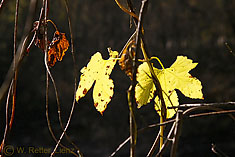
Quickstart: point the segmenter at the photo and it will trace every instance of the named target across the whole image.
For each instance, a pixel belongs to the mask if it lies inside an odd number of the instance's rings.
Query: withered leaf
[[[66,38],[65,33],[61,33],[58,31],[57,30],[54,34],[53,40],[52,41],[49,46],[48,55],[48,65],[52,67],[56,63],[57,59],[58,61],[62,61],[63,57],[69,46],[69,43],[67,39]]]
[[[132,40],[132,41],[128,43],[128,44],[122,53],[121,57],[119,61],[119,65],[121,69],[121,70],[125,71],[126,75],[130,77],[131,81],[133,79],[132,72],[133,63],[133,59],[135,55],[134,46],[135,48],[134,40]]]

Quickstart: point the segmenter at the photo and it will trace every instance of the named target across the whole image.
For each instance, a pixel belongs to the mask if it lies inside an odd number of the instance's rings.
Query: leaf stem
[[[163,140],[164,134],[164,126],[162,126],[164,125],[160,126],[160,140],[159,149],[161,149],[163,145],[164,139]],[[163,123],[164,121],[162,114],[160,117],[160,123]]]
[[[49,19],[49,20],[46,21],[49,22],[50,22],[56,30],[57,31],[58,31],[57,27],[53,21]]]
[[[151,57],[150,60],[155,59],[158,61],[162,68],[163,69],[165,69],[162,63],[158,57]],[[143,50],[144,50],[144,49],[143,48]]]

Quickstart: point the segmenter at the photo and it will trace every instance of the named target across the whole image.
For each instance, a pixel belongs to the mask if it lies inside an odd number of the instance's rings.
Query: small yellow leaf
[[[199,99],[203,99],[202,88],[201,82],[196,78],[191,76],[189,73],[190,70],[196,67],[197,63],[193,63],[191,60],[186,57],[182,56],[178,56],[176,60],[170,68],[160,70],[153,67],[154,72],[156,75],[161,85],[162,90],[163,94],[163,98],[167,107],[173,107],[179,105],[177,94],[175,90],[176,89],[180,90],[184,95],[190,98]],[[138,83],[135,90],[136,94],[136,100],[138,104],[138,108],[150,102],[154,95],[153,93],[156,89],[154,84],[151,78],[151,75],[147,63],[144,63],[139,66],[138,70],[137,79]],[[159,115],[161,114],[160,104],[160,100],[157,95],[154,101],[155,101],[155,108]],[[177,109],[171,108],[173,109],[167,109],[167,118],[171,118],[176,113]]]
[[[114,86],[113,82],[109,77],[115,64],[116,64],[118,53],[117,51],[113,51],[109,48],[110,58],[107,60],[103,60],[101,54],[98,52],[92,56],[90,61],[87,66],[82,69],[81,70],[82,75],[80,76],[80,80],[77,91],[76,92],[76,101],[80,101],[78,100],[85,96],[88,91],[92,86],[95,81],[93,92],[94,105],[98,111],[102,114],[107,107],[107,104],[110,102],[113,95],[113,90]]]

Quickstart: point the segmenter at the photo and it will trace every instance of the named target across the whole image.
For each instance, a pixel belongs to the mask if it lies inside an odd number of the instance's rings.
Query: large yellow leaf
[[[176,60],[170,68],[163,69],[159,70],[159,69],[153,67],[155,73],[160,82],[166,107],[171,107],[179,105],[177,94],[175,90],[176,89],[180,90],[184,95],[190,98],[194,98],[203,99],[202,88],[201,82],[196,78],[191,76],[189,73],[190,70],[196,67],[197,63],[193,63],[191,60],[186,57],[182,56],[178,56]],[[138,83],[135,90],[136,94],[136,100],[138,104],[138,107],[140,107],[150,102],[150,101],[154,95],[153,94],[156,89],[151,78],[151,75],[147,63],[144,63],[139,66],[138,70],[137,79]],[[158,96],[156,96],[155,100],[155,108],[159,115],[161,114],[160,103]],[[171,118],[178,109],[167,109],[167,118]]]
[[[90,61],[87,66],[82,69],[81,70],[82,75],[80,76],[80,80],[77,91],[76,92],[76,101],[80,101],[78,100],[85,96],[88,91],[92,86],[95,81],[93,92],[94,105],[98,111],[102,114],[107,107],[107,105],[111,100],[113,93],[114,86],[113,82],[109,77],[115,64],[116,64],[118,53],[117,51],[113,51],[109,48],[109,53],[110,57],[107,61],[102,59],[102,55],[98,52],[92,56]]]

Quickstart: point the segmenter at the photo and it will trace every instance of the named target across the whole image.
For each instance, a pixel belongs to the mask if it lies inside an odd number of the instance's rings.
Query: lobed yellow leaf
[[[191,76],[189,73],[190,70],[196,67],[197,63],[193,63],[191,60],[186,57],[182,56],[178,56],[176,60],[170,68],[163,69],[159,70],[159,69],[153,67],[155,73],[160,82],[166,107],[171,107],[179,105],[178,98],[177,94],[175,90],[176,89],[180,90],[184,95],[190,98],[199,99],[203,99],[202,88],[201,82],[196,78]],[[156,89],[154,84],[151,78],[151,75],[147,63],[144,63],[139,66],[138,70],[137,79],[138,83],[135,90],[136,94],[136,100],[138,104],[138,108],[150,102],[154,95],[153,93]],[[156,96],[155,100],[155,110],[161,115],[160,102],[158,96]],[[177,109],[167,109],[167,118],[171,118],[176,113]]]
[[[98,111],[102,114],[107,107],[107,105],[111,100],[113,93],[114,86],[113,82],[109,77],[115,65],[117,60],[118,52],[116,51],[112,51],[110,48],[109,51],[110,58],[107,60],[102,59],[102,55],[98,52],[92,56],[90,61],[87,66],[82,69],[81,70],[82,75],[80,76],[80,80],[77,91],[76,92],[76,101],[78,101],[83,97],[84,97],[95,81],[93,92],[94,105]]]

